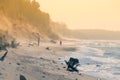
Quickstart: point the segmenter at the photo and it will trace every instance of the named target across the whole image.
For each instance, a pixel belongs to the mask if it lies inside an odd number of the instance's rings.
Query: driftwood
[[[80,64],[79,65],[79,60],[76,58],[74,58],[70,57],[69,61],[66,61],[65,59],[66,66],[67,64],[67,71],[68,71],[75,72],[73,71],[79,72],[79,70],[77,70],[77,68]]]
[[[0,61],[4,61],[5,58],[8,52],[8,49],[1,58],[0,56]]]

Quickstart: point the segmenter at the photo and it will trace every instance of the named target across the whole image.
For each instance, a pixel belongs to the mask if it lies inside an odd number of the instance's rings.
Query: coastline
[[[15,49],[8,48],[8,54],[6,58],[5,57],[5,61],[1,62],[0,63],[0,80],[19,80],[19,76],[22,75],[24,75],[27,80],[106,80],[101,78],[100,78],[88,75],[87,75],[83,73],[80,75],[75,72],[72,72],[66,71],[66,65],[60,60],[62,59],[66,57],[66,56],[70,56],[72,52],[77,50],[77,46],[73,46],[65,45],[60,46],[59,44],[48,43],[42,42],[39,47],[35,45],[26,45],[20,44],[22,45]]]

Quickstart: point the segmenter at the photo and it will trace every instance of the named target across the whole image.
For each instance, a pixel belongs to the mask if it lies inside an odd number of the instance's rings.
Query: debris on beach
[[[4,61],[5,57],[7,56],[8,50],[2,55],[4,56],[0,57],[0,61]]]
[[[26,76],[20,75],[20,80],[28,80],[24,77]]]
[[[80,71],[76,68],[81,64],[79,64],[79,60],[76,58],[74,58],[70,57],[69,61],[64,60],[66,61],[65,62],[67,65],[67,70],[72,72],[76,71],[76,72]]]
[[[46,50],[50,50],[50,47],[46,47]]]

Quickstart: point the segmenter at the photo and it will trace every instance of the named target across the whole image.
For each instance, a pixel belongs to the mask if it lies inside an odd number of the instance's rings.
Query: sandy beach
[[[76,46],[64,45],[60,46],[58,43],[56,44],[48,42],[43,42],[39,45],[41,46],[37,46],[36,44],[30,45],[28,43],[24,44],[22,44],[16,48],[8,48],[8,53],[4,61],[0,61],[0,80],[20,80],[20,75],[23,75],[26,79],[27,80],[106,80],[104,79],[95,77],[84,74],[83,73],[79,74],[76,72],[72,72],[66,71],[66,64],[60,59],[64,59],[64,57],[71,55],[72,52],[77,50],[77,48]],[[5,51],[1,51],[0,54],[1,57],[3,55]]]
[[[120,4],[120,0],[75,0],[77,1],[71,0],[15,0],[0,0],[0,80],[120,80]]]

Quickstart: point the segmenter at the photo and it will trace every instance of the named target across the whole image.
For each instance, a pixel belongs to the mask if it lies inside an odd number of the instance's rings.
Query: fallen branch
[[[2,57],[0,57],[0,61],[4,61],[5,58],[8,52],[8,50],[6,50],[6,51]]]

